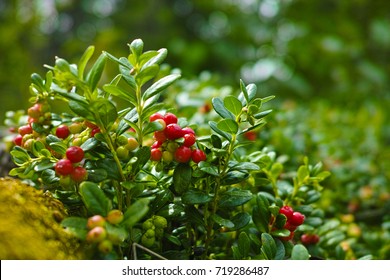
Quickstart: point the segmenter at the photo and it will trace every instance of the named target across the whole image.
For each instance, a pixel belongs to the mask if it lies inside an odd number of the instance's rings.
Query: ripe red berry
[[[32,129],[31,125],[26,125],[19,127],[18,131],[21,136],[23,136],[27,134],[31,134],[32,133]]]
[[[66,151],[66,157],[73,163],[77,163],[81,161],[84,157],[84,152],[82,148],[77,146],[70,146]]]
[[[185,146],[180,146],[175,152],[174,157],[176,161],[180,163],[184,163],[188,162],[191,158],[192,152],[190,148]]]
[[[184,134],[183,139],[184,137],[184,140],[183,145],[189,147],[191,147],[194,143],[195,145],[196,140],[196,136],[193,134]]]
[[[13,141],[15,145],[20,146],[22,145],[23,136],[19,135],[17,135],[14,139]]]
[[[92,129],[91,133],[91,137],[94,137],[96,134],[101,132],[99,127],[96,127]]]
[[[193,129],[189,127],[186,127],[182,129],[183,136],[185,134],[194,134],[195,136],[195,133]]]
[[[292,216],[294,212],[292,208],[288,206],[283,206],[279,211],[280,214],[284,214],[287,218],[289,220]]]
[[[177,124],[178,120],[176,116],[172,113],[166,113],[163,118],[164,122],[165,120],[166,125],[173,124]]]
[[[303,234],[301,237],[301,242],[306,245],[308,245],[315,244],[319,242],[319,236],[315,234]]]
[[[60,159],[55,165],[55,170],[58,175],[63,175],[63,176],[71,174],[73,170],[73,166],[71,161],[68,159]]]
[[[174,140],[183,137],[183,134],[182,129],[178,124],[172,123],[170,124],[168,124],[165,130],[164,129],[165,135],[169,140]]]
[[[167,138],[164,131],[155,131],[154,134],[154,139],[158,142],[162,143],[166,141],[167,139]]]
[[[151,115],[149,119],[150,122],[157,121],[155,120],[162,119],[163,121],[164,117],[162,114],[158,113],[155,113]]]
[[[67,125],[59,125],[61,126],[57,127],[56,132],[56,136],[59,138],[64,139],[68,137],[70,133],[70,131]]]
[[[298,226],[292,225],[290,221],[287,221],[284,226],[284,229],[288,229],[290,231],[295,231],[297,227]]]
[[[192,160],[196,163],[198,163],[202,161],[205,161],[206,159],[206,155],[203,151],[199,149],[196,149],[192,151],[192,155],[191,156]]]
[[[88,174],[87,170],[84,167],[78,166],[74,168],[71,174],[71,176],[72,180],[78,183],[82,182],[83,181],[87,180]]]
[[[162,156],[162,152],[161,150],[157,148],[153,148],[152,150],[151,148],[151,160],[154,161],[160,161]]]
[[[299,226],[303,224],[305,217],[304,215],[299,212],[294,212],[292,216],[289,220],[289,221],[292,225]]]

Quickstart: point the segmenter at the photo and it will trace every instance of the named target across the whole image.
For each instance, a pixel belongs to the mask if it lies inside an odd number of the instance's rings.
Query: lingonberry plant
[[[70,215],[62,221],[62,226],[73,233],[87,246],[86,258],[112,259],[135,258],[214,259],[304,259],[309,257],[308,250],[300,243],[315,245],[320,237],[311,238],[322,221],[322,212],[313,205],[320,197],[321,183],[329,174],[320,163],[311,166],[306,158],[293,175],[283,173],[283,162],[269,148],[253,149],[257,133],[265,124],[265,118],[272,110],[263,110],[263,105],[274,97],[260,97],[254,84],[247,85],[240,80],[240,94],[214,97],[206,108],[202,127],[207,126],[198,133],[198,125],[179,115],[174,107],[164,101],[164,93],[181,75],[177,73],[164,74],[160,67],[167,54],[167,49],[144,52],[142,40],[138,39],[129,44],[130,56],[118,58],[105,51],[90,65],[95,47],[89,47],[76,65],[57,57],[54,66],[46,66],[49,70],[44,78],[34,73],[30,89],[32,106],[27,110],[28,115],[19,126],[11,154],[16,166],[9,174],[29,181],[34,187],[48,191],[66,206]],[[119,73],[108,82],[105,64],[110,62],[117,65]],[[53,102],[62,102],[65,109],[54,113]],[[127,105],[119,110],[118,103]],[[213,108],[215,115],[209,114]]]

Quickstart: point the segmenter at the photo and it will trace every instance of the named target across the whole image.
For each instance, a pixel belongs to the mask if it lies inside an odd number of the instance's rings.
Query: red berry
[[[77,163],[81,161],[84,157],[84,153],[83,149],[77,146],[70,146],[66,151],[66,157],[73,163]]]
[[[60,159],[55,165],[55,170],[57,174],[65,176],[71,174],[73,170],[73,166],[71,161],[68,159]]]
[[[183,145],[189,147],[191,147],[194,143],[195,145],[196,140],[196,136],[193,134],[184,134],[183,139],[184,137],[184,140]]]
[[[155,131],[154,134],[154,139],[158,142],[162,143],[166,141],[167,139],[167,138],[164,131]]]
[[[91,137],[94,137],[96,134],[101,132],[99,127],[96,127],[92,129],[91,133]]]
[[[186,127],[182,129],[183,134],[194,134],[195,136],[195,133],[193,129],[189,127]]]
[[[183,137],[183,134],[182,129],[178,124],[172,123],[173,124],[168,124],[165,130],[164,129],[165,135],[169,140],[174,140]]]
[[[152,144],[151,149],[157,149],[161,147],[163,143],[158,141],[156,141]]]
[[[56,130],[56,136],[59,138],[64,139],[68,137],[70,133],[70,131],[67,125],[60,125]]]
[[[165,120],[166,125],[173,124],[177,124],[178,119],[177,119],[176,115],[175,115],[172,113],[166,113],[163,118],[164,122]]]
[[[71,174],[71,176],[72,180],[78,183],[79,183],[83,181],[87,180],[88,174],[87,170],[84,167],[78,166],[76,167],[75,167]]]
[[[252,131],[248,131],[244,133],[244,137],[248,140],[251,141],[255,141],[257,139],[257,135],[256,132]]]
[[[32,129],[31,125],[26,125],[19,127],[18,131],[21,136],[23,136],[27,134],[31,134],[32,133]]]
[[[150,122],[157,121],[155,120],[162,119],[163,121],[164,117],[162,114],[158,113],[155,113],[151,115],[149,119]]]
[[[292,216],[289,220],[290,223],[295,226],[299,226],[303,224],[305,217],[304,215],[299,212],[294,212]]]
[[[92,129],[99,127],[95,124],[89,121],[84,121],[84,124],[88,127]]]
[[[284,226],[284,229],[288,229],[290,231],[295,231],[297,227],[297,226],[291,224],[291,222],[287,221]]]
[[[185,146],[180,146],[176,151],[174,155],[175,160],[180,163],[184,163],[188,162],[191,158],[192,152],[190,148]]]
[[[14,139],[13,141],[15,145],[20,146],[22,145],[23,136],[21,135],[17,135]]]
[[[292,208],[288,206],[283,206],[279,211],[280,214],[284,214],[287,218],[289,220],[292,216],[294,212]]]
[[[152,150],[151,148],[151,160],[154,161],[160,161],[162,156],[162,152],[161,150],[157,148],[153,148]]]
[[[199,149],[194,149],[196,150],[192,151],[192,156],[191,154],[192,159],[195,163],[199,163],[199,162],[207,160],[206,159],[206,155],[203,151]]]

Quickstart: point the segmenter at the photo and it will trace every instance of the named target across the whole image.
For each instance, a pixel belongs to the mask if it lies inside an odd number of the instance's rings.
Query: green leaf
[[[142,54],[140,59],[143,64],[143,67],[147,67],[151,65],[156,64],[160,65],[165,59],[167,55],[168,52],[166,48],[163,48],[157,51],[152,51],[146,52]],[[151,54],[149,57],[149,53],[153,52],[153,57]],[[148,61],[145,62],[144,64],[144,60],[146,60]],[[148,57],[149,59],[147,60]]]
[[[91,103],[91,107],[95,116],[96,120],[99,120],[104,127],[108,128],[116,121],[117,117],[117,113],[116,106],[110,101],[106,99],[101,98],[92,102]]]
[[[232,139],[231,135],[225,132],[218,128],[217,123],[213,122],[214,121],[209,121],[209,124],[212,130],[218,134],[222,136],[230,142]]]
[[[154,200],[151,202],[150,207],[154,212],[155,213],[161,210],[161,208],[162,208],[168,204],[168,203],[173,202],[174,198],[174,196],[172,192],[168,189],[164,189],[156,194]]]
[[[121,223],[120,225],[125,227],[129,229],[132,227],[144,217],[149,210],[149,205],[148,207],[149,202],[150,202],[148,198],[141,198],[136,201],[125,211],[124,215],[124,219]]]
[[[104,169],[99,169],[93,168],[95,169],[87,169],[88,173],[88,180],[94,182],[98,183],[103,181],[107,179],[108,178],[108,174],[106,170]]]
[[[61,155],[65,155],[67,148],[66,144],[62,142],[54,142],[49,144],[50,148],[57,153],[59,153]]]
[[[310,256],[310,255],[305,246],[301,244],[298,244],[294,246],[292,250],[291,257],[292,260],[309,260]]]
[[[13,158],[14,163],[19,166],[23,164],[31,159],[29,155],[26,150],[25,150],[19,146],[14,146],[14,147],[10,153]]]
[[[252,199],[253,195],[249,190],[243,190],[235,188],[231,188],[220,196],[219,203],[219,207],[224,208],[230,208],[239,206],[244,204],[250,200]]]
[[[143,131],[143,135],[147,135],[153,132],[162,130],[164,128],[162,124],[161,123],[157,121],[152,121],[154,122],[148,122],[146,126],[145,126]]]
[[[243,172],[235,170],[233,170],[228,172],[227,172],[220,182],[225,185],[232,185],[237,184],[249,178],[249,173],[243,171]]]
[[[138,119],[138,114],[136,108],[133,108],[127,113],[119,123],[116,133],[117,135],[121,135],[122,134],[130,128],[130,126],[128,123],[128,122],[132,123],[136,123]]]
[[[105,65],[107,58],[108,57],[104,54],[106,53],[102,53],[96,61],[94,65],[92,67],[90,71],[87,76],[86,80],[90,87],[92,93],[95,90],[98,83],[102,75]]]
[[[240,253],[243,257],[247,257],[249,255],[250,247],[250,240],[248,236],[245,232],[241,232],[238,238],[238,248],[240,252]]]
[[[120,180],[122,179],[119,171],[114,159],[110,158],[105,158],[103,159],[98,160],[95,162],[97,170],[98,169],[102,169],[106,170],[109,179]]]
[[[211,196],[200,190],[196,189],[189,189],[189,190],[185,192],[182,196],[182,202],[185,204],[204,204],[209,202],[212,201],[212,196]]]
[[[143,100],[146,100],[159,93],[168,87],[181,77],[181,75],[179,74],[172,74],[162,78],[153,84],[145,91],[143,96]]]
[[[175,191],[179,194],[183,194],[189,187],[191,183],[192,175],[192,168],[187,164],[178,164],[175,169],[173,175],[173,183]]]
[[[94,138],[89,138],[79,147],[82,148],[84,152],[86,152],[92,150],[99,145],[100,141],[99,142],[96,138],[92,137]]]
[[[271,235],[267,233],[262,233],[261,236],[261,240],[262,244],[261,251],[264,257],[269,260],[273,260],[275,258],[277,249],[275,242]]]
[[[118,86],[116,85],[108,84],[103,86],[103,90],[112,95],[116,96],[125,100],[136,106],[137,102],[134,92],[128,92],[122,89]]]
[[[230,228],[234,227],[234,223],[231,221],[227,219],[225,219],[220,216],[216,214],[214,214],[211,216],[214,221],[219,225],[225,227]]]
[[[301,165],[298,169],[297,174],[298,182],[302,183],[310,176],[308,168],[306,165]]]
[[[260,170],[260,167],[258,165],[251,162],[239,162],[235,164],[228,170],[240,170],[255,171]]]
[[[247,90],[245,85],[243,81],[241,79],[240,82],[240,87],[242,92],[241,93],[239,96],[239,98],[243,104],[243,105],[247,105],[249,102],[249,98]],[[243,99],[242,97],[243,95]]]
[[[231,220],[234,224],[234,227],[232,228],[229,229],[231,230],[238,230],[245,227],[247,225],[248,225],[251,220],[251,216],[248,213],[244,212],[239,212],[241,213],[237,213]]]
[[[153,64],[155,65],[149,65],[151,66],[141,69],[141,70],[135,77],[136,83],[140,86],[142,86],[147,82],[153,78],[158,74],[159,70],[159,65]]]
[[[86,66],[88,62],[92,56],[94,52],[95,48],[94,46],[89,46],[85,51],[82,56],[78,64],[78,76],[80,80],[82,80],[84,76],[84,71]]]
[[[90,109],[90,105],[88,103],[76,101],[74,100],[70,100],[69,103],[69,107],[73,112],[82,117],[86,118],[86,119],[91,121],[95,121],[94,115],[93,114]]]
[[[40,176],[41,180],[42,178],[42,183],[46,185],[51,185],[59,182],[59,178],[56,175],[55,171],[52,169],[46,169],[44,170],[43,170]]]
[[[87,227],[87,220],[86,218],[78,217],[67,217],[61,222],[61,226],[65,228],[71,232],[77,237],[82,240],[85,240],[87,235],[88,230]]]
[[[270,109],[269,110],[263,111],[252,116],[255,117],[253,118],[260,119],[266,116],[272,112],[274,110]]]
[[[212,100],[212,104],[214,109],[222,118],[227,119],[235,120],[235,116],[225,107],[223,101],[218,97],[214,97]]]
[[[241,102],[234,96],[228,96],[223,100],[224,104],[225,108],[226,108],[232,113],[236,116],[237,116],[240,114],[243,107]]]
[[[43,160],[38,163],[38,164],[34,166],[34,171],[39,172],[40,172],[47,169],[52,168],[54,167],[55,163],[50,161],[50,159],[43,159]]]
[[[252,218],[254,223],[260,232],[268,232],[268,227],[271,215],[269,209],[269,204],[268,199],[263,195],[258,193],[257,198],[257,205],[254,206],[252,212]]]
[[[208,162],[204,161],[201,161],[198,165],[199,169],[204,172],[211,175],[215,176],[219,176],[218,169],[217,167],[213,165]]]
[[[288,237],[290,235],[290,231],[286,229],[281,229],[279,230],[275,230],[271,232],[272,236],[279,237]]]
[[[136,39],[132,41],[130,45],[129,43],[130,51],[137,57],[137,61],[141,55],[143,51],[144,44],[142,40],[140,39]]]
[[[218,129],[222,130],[223,131],[231,134],[235,134],[238,132],[238,128],[239,128],[238,124],[235,120],[229,119],[224,119],[220,121],[217,124]]]
[[[87,181],[83,181],[79,186],[80,194],[85,205],[88,211],[93,215],[99,214],[105,217],[110,209],[110,203],[108,199],[103,192],[96,183],[91,182]]]
[[[284,245],[282,241],[278,239],[275,240],[276,246],[276,253],[274,259],[277,260],[284,260],[286,254],[286,250]]]
[[[140,148],[139,148],[135,154],[136,155],[134,155],[137,159],[133,165],[132,166],[132,174],[136,175],[150,159],[150,147],[144,146]]]

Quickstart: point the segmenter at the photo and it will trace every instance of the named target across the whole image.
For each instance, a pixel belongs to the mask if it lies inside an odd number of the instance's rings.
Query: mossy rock
[[[9,178],[0,178],[0,259],[4,260],[8,259],[19,260],[52,260],[75,259],[83,259],[82,247],[78,241],[69,233],[64,230],[59,223],[67,214],[65,209],[62,203],[52,197],[49,193],[45,193],[21,182],[21,181]]]

